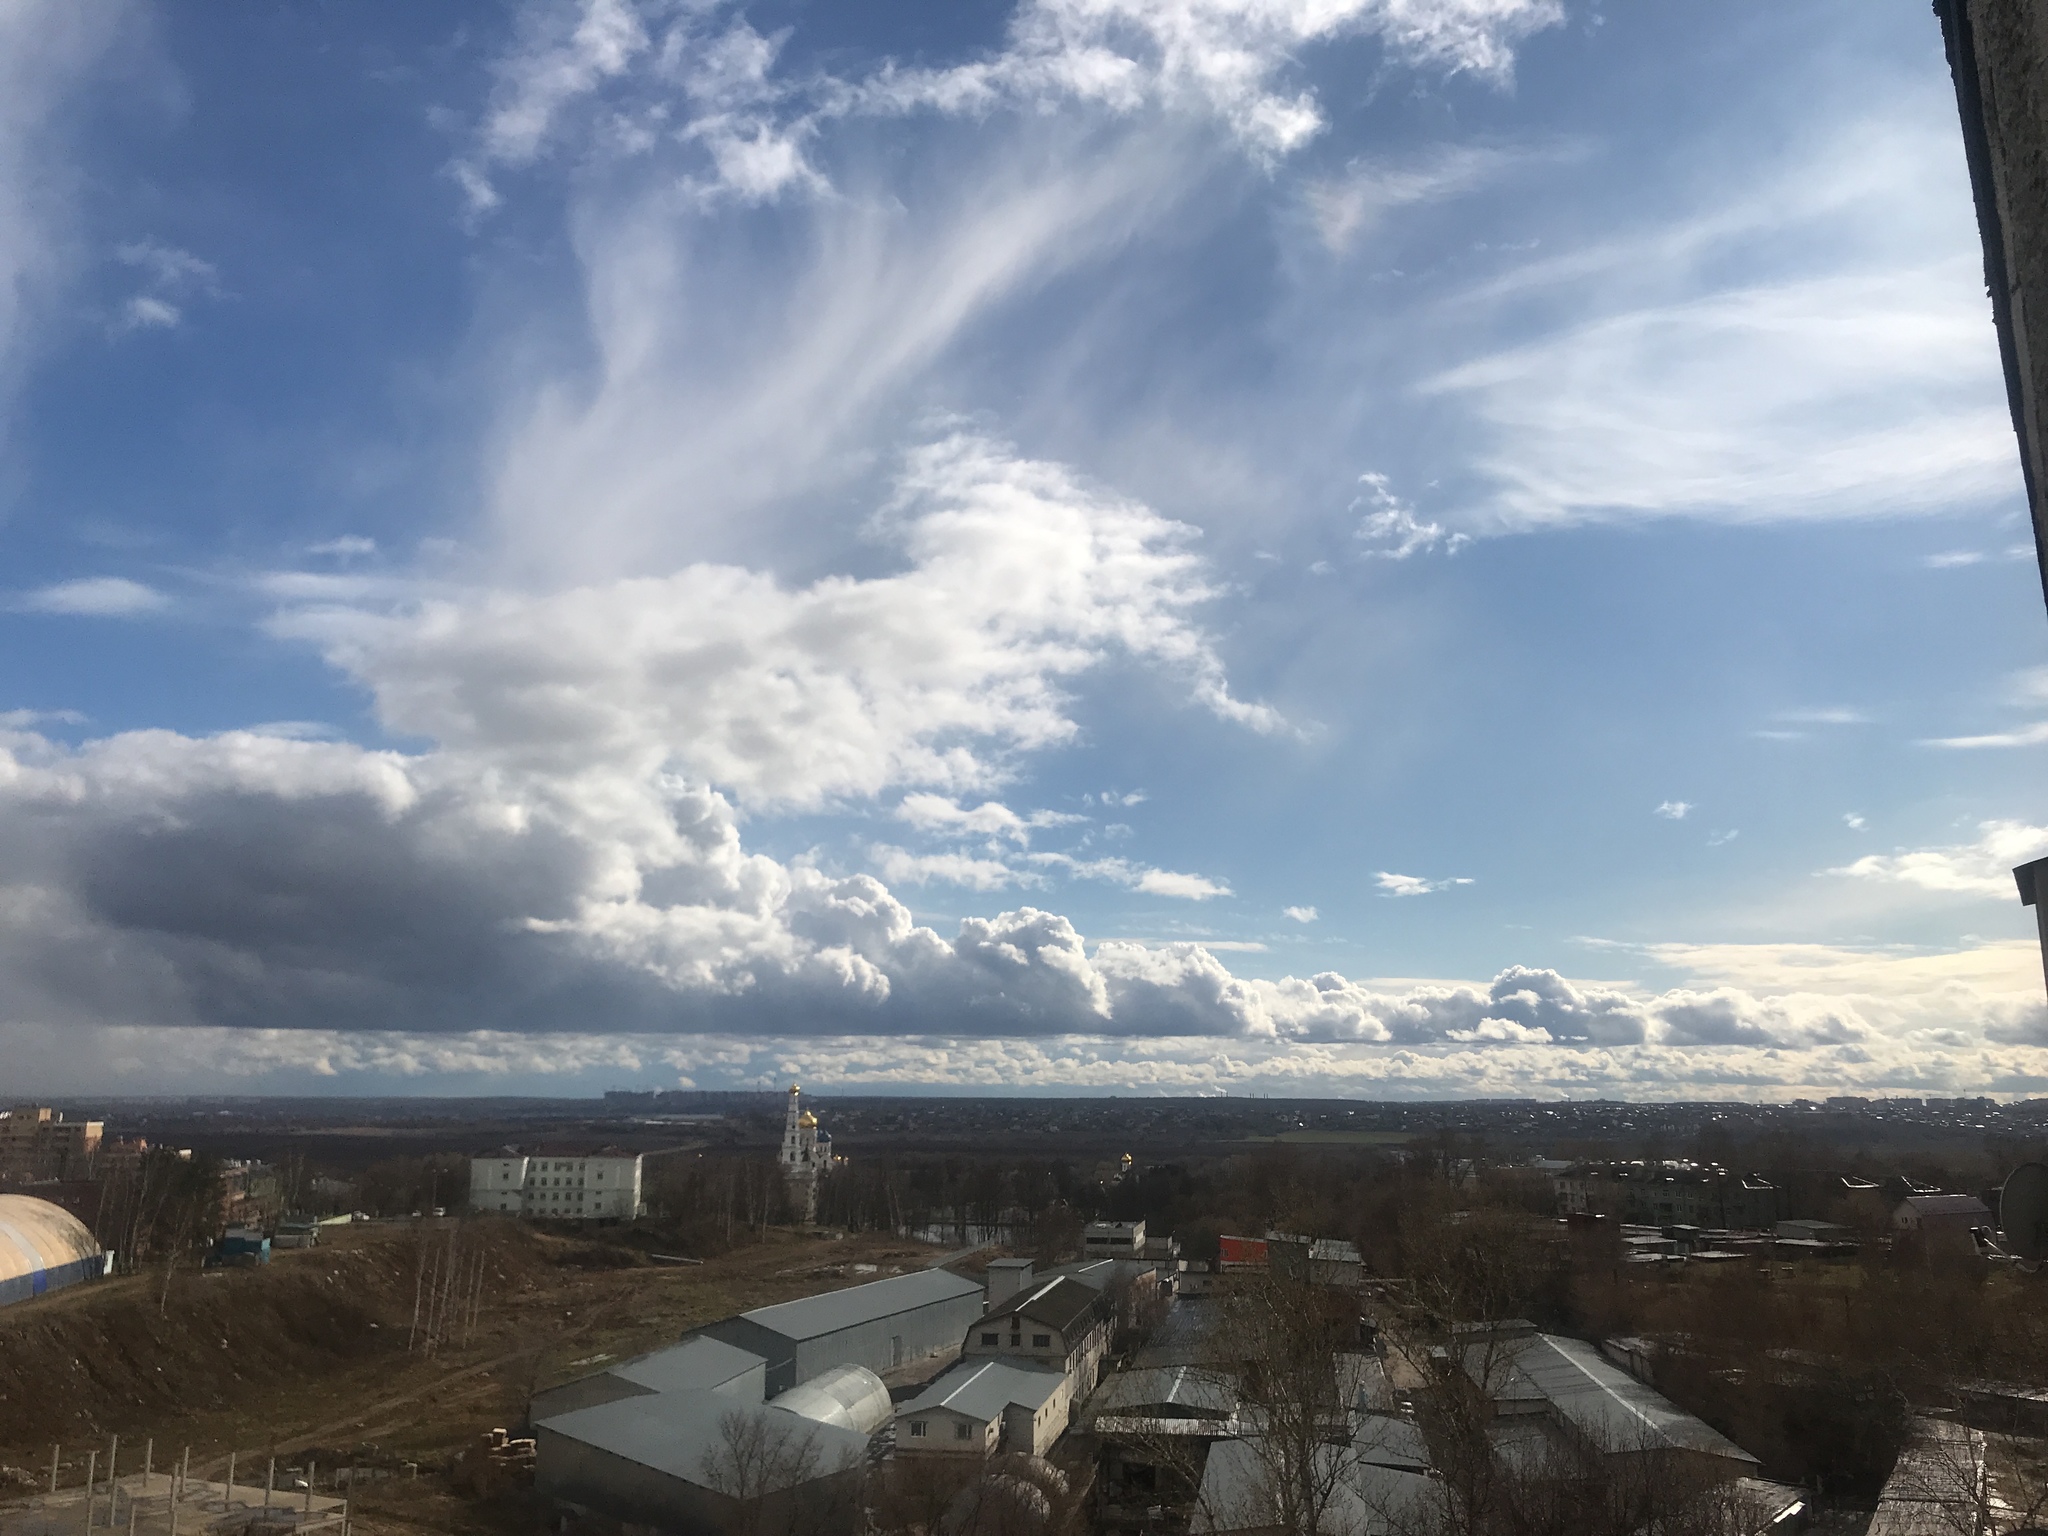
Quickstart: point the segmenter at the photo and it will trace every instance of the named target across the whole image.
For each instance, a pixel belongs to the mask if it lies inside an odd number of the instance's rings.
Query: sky
[[[1592,0],[547,1],[386,7],[0,0],[0,1051],[9,1093],[593,1093],[605,1088],[811,1086],[827,1091],[1669,1098],[2048,1093],[2041,956],[2008,870],[2048,851],[2048,634],[1941,37],[1920,0],[1617,6]]]

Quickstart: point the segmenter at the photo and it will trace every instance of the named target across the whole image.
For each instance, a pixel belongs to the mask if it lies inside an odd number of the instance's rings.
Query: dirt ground
[[[812,1235],[770,1230],[763,1242],[696,1265],[663,1264],[615,1243],[486,1218],[327,1228],[317,1249],[277,1253],[265,1269],[147,1274],[105,1281],[0,1310],[0,1497],[47,1487],[54,1451],[60,1488],[83,1483],[91,1451],[103,1479],[112,1436],[120,1436],[120,1471],[140,1471],[145,1454],[160,1471],[189,1447],[192,1475],[219,1477],[234,1452],[238,1478],[260,1481],[275,1456],[281,1484],[313,1463],[323,1493],[336,1469],[357,1467],[355,1528],[364,1532],[537,1532],[545,1515],[531,1494],[465,1455],[491,1428],[518,1426],[532,1391],[673,1340],[687,1329],[732,1313],[932,1264],[942,1251],[893,1237]]]

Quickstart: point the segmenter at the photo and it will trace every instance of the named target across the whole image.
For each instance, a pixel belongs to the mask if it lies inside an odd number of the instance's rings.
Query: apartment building
[[[542,1150],[529,1155],[509,1151],[471,1158],[469,1209],[538,1218],[569,1220],[631,1220],[640,1214],[642,1203],[642,1157],[613,1149]]]

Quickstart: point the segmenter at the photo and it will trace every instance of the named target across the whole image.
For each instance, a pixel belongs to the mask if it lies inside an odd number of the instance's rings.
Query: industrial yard
[[[103,1281],[0,1310],[0,1463],[11,1494],[46,1489],[54,1449],[60,1491],[83,1484],[91,1457],[104,1480],[109,1442],[119,1436],[122,1473],[139,1471],[149,1442],[159,1472],[189,1447],[192,1475],[222,1482],[230,1454],[239,1458],[238,1482],[259,1489],[271,1457],[297,1477],[311,1463],[325,1495],[354,1468],[353,1530],[531,1530],[534,1518],[521,1496],[463,1458],[491,1429],[523,1421],[532,1392],[737,1312],[850,1283],[854,1264],[915,1271],[940,1251],[895,1239],[857,1236],[836,1240],[771,1232],[765,1241],[692,1265],[659,1264],[621,1245],[553,1235],[503,1221],[446,1219],[336,1227],[314,1249],[280,1254],[265,1268],[154,1273]],[[412,1326],[419,1265],[450,1245],[483,1259],[483,1284],[472,1325],[431,1341]],[[13,1511],[0,1515],[0,1530],[30,1530]]]

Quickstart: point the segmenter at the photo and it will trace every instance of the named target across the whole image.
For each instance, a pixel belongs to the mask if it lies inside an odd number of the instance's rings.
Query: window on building
[[[983,1332],[980,1341],[983,1346],[993,1347],[999,1344],[999,1334],[995,1332]]]
[[[913,1438],[922,1438],[927,1436],[928,1426],[926,1421],[912,1421],[910,1428],[910,1433]]]
[[[1049,1348],[1052,1342],[1050,1334],[1044,1333],[1036,1333],[1032,1335],[1033,1348]]]
[[[972,1425],[963,1422],[955,1424],[955,1439],[960,1440],[966,1440],[972,1437]]]

